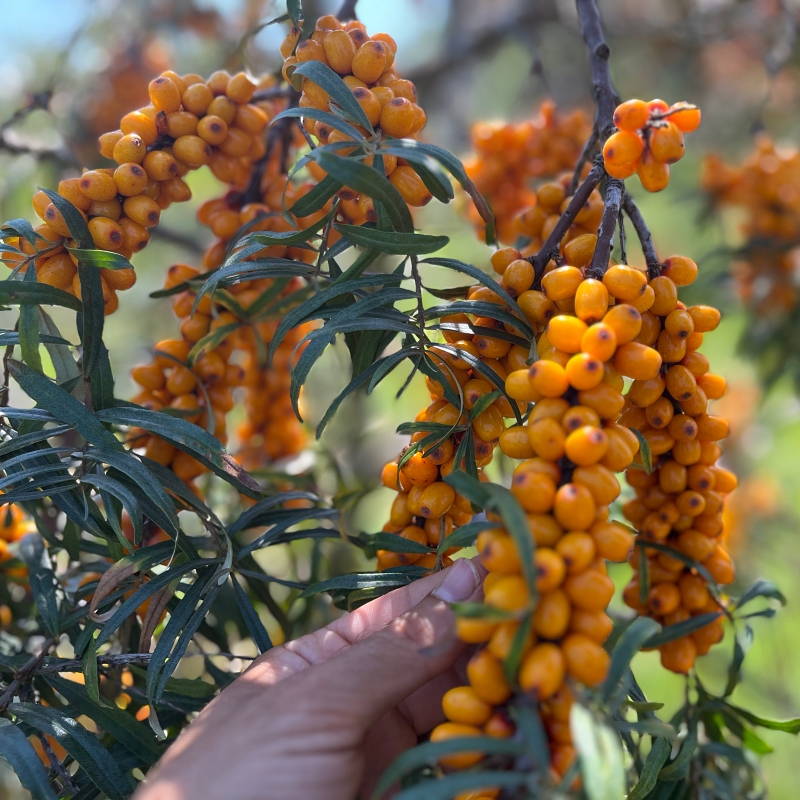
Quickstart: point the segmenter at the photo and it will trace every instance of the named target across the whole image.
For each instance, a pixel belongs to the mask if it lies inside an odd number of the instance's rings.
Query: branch
[[[586,276],[601,280],[607,269],[609,260],[613,245],[613,238],[622,201],[625,192],[623,180],[609,178],[606,185],[605,204],[591,265],[586,271]]]
[[[539,285],[546,266],[553,254],[558,252],[559,246],[562,239],[605,173],[604,169],[600,164],[595,163],[581,186],[576,190],[565,211],[560,218],[537,254],[527,259],[532,265],[535,271],[534,286]]]
[[[624,198],[622,208],[635,229],[641,245],[650,279],[659,276],[662,268],[656,252],[650,231],[640,211],[633,198],[627,193]]]
[[[609,66],[610,49],[604,38],[599,12],[596,0],[576,0],[577,9],[581,24],[581,31],[589,51],[593,90],[596,107],[595,124],[600,140],[602,144],[614,130],[613,113],[620,100],[612,83]]]
[[[32,670],[32,674],[45,674],[67,672],[81,672],[85,668],[82,659],[43,659],[43,663]],[[98,668],[118,667],[133,664],[147,665],[154,655],[150,653],[131,653],[126,654],[98,656],[97,661]],[[251,661],[253,657],[237,655],[223,652],[217,653],[196,652],[184,654],[183,659],[195,656],[212,657],[222,657],[232,659],[240,658]]]
[[[567,191],[567,196],[571,196],[575,193],[584,166],[591,157],[592,152],[597,146],[599,137],[596,126],[593,128],[584,146],[580,155]]]
[[[356,7],[358,0],[344,0],[337,14],[337,18],[341,21],[357,20]]]
[[[14,679],[11,681],[0,698],[0,712],[4,712],[22,686],[26,683],[39,667],[49,651],[56,643],[56,639],[50,638],[43,643],[40,653],[31,657],[15,675]]]

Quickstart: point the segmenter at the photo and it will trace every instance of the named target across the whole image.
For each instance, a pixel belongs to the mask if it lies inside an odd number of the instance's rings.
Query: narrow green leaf
[[[629,429],[636,437],[639,443],[639,452],[644,469],[647,474],[651,474],[653,470],[653,463],[652,456],[649,444],[646,438],[641,432],[636,429],[631,427]]]
[[[608,674],[601,688],[601,697],[604,703],[608,702],[612,697],[629,666],[634,656],[641,648],[645,642],[660,631],[661,627],[656,621],[646,617],[640,617],[629,626],[616,644],[611,654],[611,661]]]
[[[340,76],[326,65],[318,61],[309,61],[301,64],[294,72],[292,77],[303,76],[308,78],[329,94],[332,101],[341,108],[346,119],[365,128],[371,133],[375,132],[362,108]]]
[[[636,784],[628,795],[626,800],[641,800],[647,796],[655,786],[661,769],[670,754],[672,746],[666,738],[656,738],[646,759],[638,780]]]
[[[471,522],[457,528],[439,544],[438,550],[439,554],[444,552],[452,547],[457,547],[462,548],[474,545],[478,534],[484,530],[497,529],[501,526],[497,523],[486,520],[479,521]]]
[[[73,295],[55,287],[39,283],[29,283],[24,281],[4,280],[0,282],[0,305],[19,305],[23,304],[44,305],[53,305],[68,308],[74,311],[79,311],[83,308],[81,302]]]
[[[308,597],[324,592],[335,592],[350,591],[372,587],[394,588],[406,585],[412,582],[412,578],[408,574],[386,571],[382,573],[352,573],[324,580],[311,585],[299,596],[300,599]]]
[[[30,703],[14,703],[8,708],[12,714],[38,730],[55,738],[80,765],[94,784],[112,800],[124,800],[130,792],[131,783],[119,769],[115,760],[99,742],[97,738],[76,721],[60,713],[56,709]]]
[[[121,254],[116,252],[98,249],[67,248],[69,252],[76,256],[80,262],[86,265],[98,268],[114,270],[132,268],[130,261]]]
[[[394,227],[398,231],[409,232],[413,231],[413,221],[407,205],[398,191],[391,182],[374,169],[353,159],[335,155],[331,153],[314,151],[317,163],[331,176],[360,194],[364,194],[385,206]],[[320,62],[306,62],[305,66]]]
[[[437,236],[391,231],[383,231],[370,227],[349,225],[337,223],[333,227],[355,245],[393,255],[419,255],[437,251],[449,244],[449,238],[445,236]]]
[[[90,639],[87,647],[83,655],[83,673],[85,685],[85,689],[90,700],[96,703],[100,703],[100,694],[97,663],[97,651],[95,646],[94,639]]]
[[[19,555],[28,567],[28,574],[33,595],[40,615],[49,634],[55,638],[59,635],[59,605],[56,593],[57,582],[48,553],[42,538],[38,533],[32,533],[23,537],[19,546]]]
[[[232,573],[230,577],[234,588],[237,604],[246,626],[257,647],[260,654],[268,651],[273,646],[268,633],[251,602],[238,581]]]
[[[720,617],[722,613],[711,612],[695,616],[681,622],[666,626],[661,631],[645,641],[644,647],[649,648],[654,648],[683,637],[692,633],[704,627]]]
[[[23,732],[12,722],[5,718],[0,718],[0,756],[9,764],[16,774],[24,788],[30,792],[33,800],[56,800],[56,795],[50,787],[47,774],[36,752]]]
[[[596,721],[588,709],[577,702],[572,706],[570,714],[570,729],[579,757],[584,789],[589,800],[618,800],[625,796],[625,775],[621,745],[617,734],[606,726]]]
[[[726,706],[732,711],[750,723],[757,726],[772,730],[780,731],[796,735],[800,732],[800,718],[787,720],[773,720],[759,716],[745,709],[727,703]]]
[[[40,340],[39,336],[40,332],[38,307],[30,304],[24,304],[19,307],[19,322],[18,327],[21,351],[23,359],[30,367],[38,372],[43,372],[42,362],[39,351]],[[34,284],[37,280],[36,270],[33,265],[29,265],[22,282]]]

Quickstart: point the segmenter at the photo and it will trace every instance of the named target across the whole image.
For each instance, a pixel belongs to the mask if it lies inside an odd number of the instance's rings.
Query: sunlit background
[[[730,542],[739,570],[738,586],[767,575],[784,591],[790,604],[775,619],[755,619],[755,643],[733,701],[760,713],[779,717],[800,716],[800,549],[797,544],[800,497],[796,475],[800,458],[800,401],[789,380],[779,380],[766,396],[759,387],[756,368],[738,354],[739,342],[750,330],[727,272],[731,252],[740,242],[736,215],[709,217],[698,189],[701,158],[710,151],[738,160],[751,148],[753,131],[765,130],[784,145],[800,144],[800,74],[795,46],[798,10],[776,0],[600,0],[612,56],[612,72],[620,96],[687,100],[703,107],[703,122],[663,194],[645,196],[635,179],[628,183],[649,222],[660,256],[682,253],[699,261],[702,277],[687,298],[722,307],[725,321],[703,344],[714,370],[729,378],[729,394],[720,404],[733,424],[724,459],[742,478],[729,507]],[[37,0],[0,4],[4,33],[0,56],[0,218],[34,217],[29,199],[37,186],[55,186],[58,180],[96,163],[95,136],[116,127],[120,115],[146,102],[148,80],[165,68],[207,74],[218,68],[248,68],[257,74],[278,69],[277,47],[285,33],[283,25],[256,27],[284,11],[280,4],[247,0]],[[469,126],[479,120],[533,117],[542,99],[553,98],[561,109],[591,108],[588,66],[572,0],[360,0],[356,12],[371,31],[385,30],[398,41],[398,70],[416,83],[429,120],[425,137],[463,156],[469,152]],[[147,295],[160,287],[167,266],[177,261],[197,264],[210,235],[193,217],[199,203],[220,193],[221,186],[206,169],[189,174],[194,199],[169,209],[150,247],[132,259],[140,279],[106,323],[119,398],[134,394],[129,367],[145,359],[156,340],[172,336],[176,327],[168,299],[152,300]],[[377,531],[383,524],[391,491],[375,488],[383,462],[394,458],[403,441],[393,430],[427,402],[421,381],[395,402],[400,375],[369,397],[359,395],[347,401],[317,447],[321,463],[335,466],[350,491],[370,489],[349,521],[356,530]],[[488,269],[489,249],[478,241],[457,207],[432,204],[417,216],[421,228],[452,237],[447,253]],[[800,744],[795,737],[767,732],[762,736],[776,750],[763,761],[771,796],[777,800],[796,798],[800,779]],[[312,374],[303,402],[312,426],[350,375],[347,351],[331,348]],[[684,679],[660,669],[657,653],[639,655],[633,667],[648,697],[675,709],[683,699]],[[699,663],[700,674],[714,689],[723,684],[733,642],[727,641]],[[19,124],[2,125],[35,94],[53,92],[47,109],[31,113]],[[330,548],[329,572],[352,570],[359,564],[352,553]],[[13,778],[0,768],[0,797],[24,797]],[[339,2],[304,3],[307,18],[336,11]],[[615,572],[619,587],[627,581],[626,566]],[[429,274],[433,286],[448,280]]]

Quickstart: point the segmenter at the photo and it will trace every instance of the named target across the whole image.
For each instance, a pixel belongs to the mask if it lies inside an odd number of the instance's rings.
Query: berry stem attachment
[[[656,252],[651,233],[637,205],[631,195],[626,193],[623,200],[622,207],[624,212],[633,225],[639,239],[648,269],[649,278],[652,279],[659,276],[661,272],[661,265]]]
[[[537,254],[527,259],[534,268],[535,275],[533,286],[538,287],[547,264],[554,252],[558,252],[559,244],[590,196],[592,192],[597,186],[605,173],[602,165],[595,163],[582,184],[578,187],[566,209]]]
[[[586,274],[600,281],[609,266],[609,259],[613,246],[613,239],[618,217],[625,192],[623,180],[608,178],[606,186],[606,192],[604,201],[605,205],[598,233],[598,237],[592,260],[591,266]]]

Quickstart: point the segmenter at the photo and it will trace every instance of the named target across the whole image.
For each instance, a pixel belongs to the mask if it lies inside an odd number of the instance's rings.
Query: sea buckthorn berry
[[[119,220],[122,214],[122,205],[116,197],[106,201],[92,201],[88,209],[88,216],[92,217],[99,216],[106,217],[115,221]]]
[[[695,131],[699,126],[701,119],[701,110],[695,106],[684,102],[673,104],[669,110],[669,118],[674,125],[683,133],[689,133]]]
[[[659,399],[663,395],[666,385],[664,378],[659,372],[656,376],[648,380],[634,380],[629,389],[628,396],[632,403],[641,408],[648,408]],[[657,425],[653,427],[665,427]]]
[[[521,259],[517,259],[507,266],[503,274],[502,281],[503,286],[508,290],[512,297],[516,298],[531,287],[534,279],[534,268],[527,260]]]
[[[667,121],[661,123],[651,131],[649,142],[650,152],[655,160],[668,164],[674,163],[681,159],[685,152],[684,138],[682,133],[674,123]]]
[[[647,285],[647,278],[643,272],[627,265],[617,265],[609,268],[603,277],[603,282],[611,296],[624,301],[630,301],[634,300],[643,294]]]
[[[486,642],[490,639],[498,624],[497,622],[491,622],[484,620],[459,617],[456,621],[456,631],[459,639],[464,642],[470,644],[474,644]]]
[[[222,118],[215,115],[207,115],[197,123],[197,136],[202,139],[210,145],[219,145],[224,142],[228,135],[228,125]]]
[[[36,269],[38,281],[64,290],[70,290],[76,271],[76,266],[73,264],[69,254],[61,253],[45,260],[42,264],[38,265]]]
[[[144,228],[154,227],[159,221],[161,209],[155,201],[144,195],[139,196],[129,197],[124,201],[123,206],[124,213],[133,221]]]
[[[595,568],[590,568],[582,572],[568,576],[564,582],[564,590],[573,606],[586,610],[592,611],[605,610],[614,592],[614,583],[606,574]]]
[[[523,402],[534,402],[540,399],[541,395],[535,391],[529,379],[528,368],[512,372],[507,376],[505,384],[505,389],[508,395],[513,399]]]
[[[697,385],[705,394],[709,401],[719,399],[724,396],[727,386],[725,378],[719,375],[709,373],[706,373],[696,378]]]
[[[335,71],[342,75],[350,74],[353,61],[356,51],[356,46],[352,38],[344,30],[333,30],[325,39],[324,48],[329,66]]]
[[[666,386],[667,390],[674,399],[680,402],[690,399],[697,391],[697,384],[694,375],[684,365],[673,365],[667,370],[666,377]]]
[[[80,179],[80,186],[81,190],[90,200],[107,201],[116,198],[117,194],[117,186],[112,176],[104,171],[96,170],[92,170],[84,173]]]
[[[676,441],[683,442],[691,441],[697,437],[699,428],[697,422],[690,416],[683,414],[676,414],[672,419],[667,427],[667,431]]]
[[[368,89],[359,87],[352,90],[353,95],[356,99],[370,122],[373,126],[378,124],[381,118],[382,108],[381,103],[373,92]]]
[[[687,309],[693,320],[694,324],[694,330],[701,333],[709,332],[715,330],[719,323],[721,316],[720,312],[714,307],[697,305]]]
[[[481,699],[470,686],[460,686],[447,691],[442,700],[442,708],[447,718],[454,722],[480,726],[486,723],[491,715],[493,710],[492,706]]]
[[[561,424],[566,431],[571,432],[576,430],[586,425],[600,426],[600,418],[598,413],[593,409],[587,406],[577,405],[571,407],[565,412],[561,418]]]
[[[126,197],[141,194],[148,182],[148,176],[144,169],[138,164],[132,163],[121,164],[115,171],[113,177],[118,193]]]
[[[676,309],[667,316],[664,321],[664,327],[666,332],[671,336],[685,339],[691,335],[694,331],[694,323],[691,316],[686,310],[680,309]]]
[[[491,257],[491,262],[493,270],[502,276],[506,269],[512,262],[521,258],[520,251],[515,248],[510,247],[506,247],[495,251]]]
[[[698,274],[698,268],[696,263],[690,258],[683,256],[671,256],[664,261],[661,274],[673,281],[676,286],[687,286],[694,282]]]
[[[620,130],[607,138],[603,148],[603,155],[606,165],[613,167],[635,163],[640,159],[644,149],[644,142],[638,134],[632,131]]]
[[[624,376],[638,380],[650,380],[658,374],[662,361],[661,355],[655,350],[642,344],[633,341],[618,347],[614,360],[614,366]]]
[[[685,413],[694,416],[706,412],[708,402],[703,391],[697,388],[694,394],[686,400],[680,401],[681,410]]]
[[[414,486],[418,486],[424,488],[434,482],[438,476],[438,467],[421,453],[417,452],[407,460],[401,468],[401,472]]]
[[[178,167],[174,157],[162,151],[154,150],[145,156],[142,165],[148,177],[157,181],[165,181],[178,175]]]
[[[149,92],[151,103],[157,112],[172,113],[180,110],[181,102],[181,96],[178,87],[168,78],[162,76],[151,81],[149,87]]]
[[[671,671],[679,673],[688,673],[693,665],[697,654],[697,648],[694,641],[691,637],[685,636],[663,645],[659,648],[660,652],[662,666]]]
[[[643,188],[651,192],[659,192],[666,188],[669,182],[670,172],[668,164],[658,161],[649,153],[645,153],[644,157],[639,163],[637,167],[637,173]]]
[[[228,97],[218,96],[212,101],[207,110],[207,115],[211,115],[221,117],[229,126],[233,123],[235,118],[237,107]]]
[[[452,722],[446,722],[436,726],[430,734],[430,741],[434,742],[445,741],[449,739],[474,736],[480,736],[483,732],[476,726]],[[466,751],[440,757],[439,761],[443,766],[459,770],[467,769],[482,760],[483,754],[477,751]]]
[[[575,317],[566,315],[559,315],[551,319],[547,331],[547,339],[553,347],[568,353],[580,353],[582,338],[588,327],[586,323]]]
[[[192,167],[198,167],[206,164],[211,156],[211,149],[209,144],[199,136],[193,135],[183,136],[176,140],[173,145],[173,152],[176,158]]]
[[[554,418],[544,418],[528,424],[528,437],[530,445],[539,457],[555,462],[564,455],[566,435],[561,425]]]
[[[181,101],[185,111],[189,112],[199,117],[204,115],[214,98],[214,95],[210,88],[203,82],[199,82],[187,87],[183,92],[181,96]]]
[[[130,162],[138,164],[142,162],[146,155],[147,149],[143,140],[137,133],[131,133],[121,137],[116,143],[113,149],[112,157],[117,163],[124,164]]]
[[[578,391],[578,400],[580,404],[587,406],[597,412],[602,419],[616,419],[623,407],[625,401],[623,395],[608,383],[602,382],[591,389]]]
[[[665,363],[675,363],[681,361],[686,354],[686,343],[684,338],[672,336],[665,330],[662,330],[657,341],[656,348]]]
[[[528,432],[524,426],[515,426],[506,429],[500,434],[498,443],[501,450],[506,456],[516,459],[520,459],[531,458],[535,456],[535,452],[529,441]]]
[[[595,543],[597,554],[606,560],[617,563],[621,563],[627,560],[634,547],[634,535],[622,525],[611,522],[594,523],[589,532],[593,538]]]
[[[257,88],[256,84],[250,80],[244,72],[240,72],[230,78],[227,85],[225,92],[228,98],[236,104],[241,105],[249,103],[253,96]]]
[[[388,88],[392,89],[396,97],[404,97],[408,99],[413,103],[416,103],[417,97],[417,93],[416,86],[411,81],[403,79],[398,79],[390,83]]]
[[[486,702],[494,705],[498,705],[506,701],[511,695],[511,690],[505,678],[503,668],[499,660],[485,650],[480,650],[467,662],[467,674],[470,684],[478,696]]]
[[[124,235],[120,226],[112,220],[102,217],[95,217],[89,221],[88,227],[94,243],[98,248],[108,250],[118,250],[123,246],[124,240]]]
[[[662,615],[670,614],[680,606],[681,602],[681,593],[677,586],[673,583],[660,583],[652,587],[648,595],[648,606],[655,614]]]
[[[582,531],[588,530],[594,521],[596,510],[596,504],[590,491],[584,486],[573,483],[567,483],[560,487],[556,493],[553,505],[554,515],[558,523],[568,530]]]
[[[534,633],[539,637],[546,639],[558,639],[565,633],[568,628],[571,610],[570,601],[562,587],[541,595],[534,611],[533,622]]]
[[[610,656],[596,640],[582,633],[571,633],[562,641],[562,646],[567,672],[573,678],[588,686],[595,686],[601,683],[606,677],[610,662]]]
[[[583,634],[599,644],[603,644],[609,637],[613,629],[613,620],[603,611],[592,612],[579,609],[574,609],[571,616],[569,629],[571,633]]]
[[[616,336],[618,346],[623,345],[634,340],[640,334],[643,319],[641,314],[636,309],[629,305],[625,304],[619,304],[609,309],[608,313],[603,317],[603,323],[613,329]]]
[[[128,112],[120,121],[120,127],[121,131],[124,135],[133,134],[139,135],[147,147],[152,146],[158,140],[158,130],[154,120],[144,113],[143,110]]]
[[[644,100],[633,99],[622,103],[615,109],[613,120],[615,126],[622,131],[635,131],[644,127],[648,122],[650,110]]]
[[[677,307],[677,290],[675,285],[672,280],[663,275],[653,279],[650,283],[651,288],[653,288],[655,295],[655,300],[649,311],[653,314],[660,316],[666,316]],[[695,323],[695,330],[699,329]]]
[[[598,463],[604,456],[608,449],[608,438],[602,429],[592,426],[584,426],[568,435],[564,444],[565,454],[572,462],[580,466],[587,466]]]
[[[419,207],[426,205],[432,199],[432,195],[420,177],[411,167],[405,166],[398,166],[388,178],[398,191],[405,202],[412,206]]]
[[[72,236],[67,224],[60,211],[51,203],[46,206],[43,217],[45,221],[52,230],[60,236],[65,237]],[[78,213],[86,217],[85,213],[79,210]]]
[[[485,589],[485,603],[490,606],[505,611],[513,612],[523,610],[528,604],[530,599],[526,581],[519,575],[505,575],[494,581],[489,589]]]
[[[729,422],[723,417],[706,414],[701,414],[696,419],[698,437],[705,440],[716,441],[725,438],[729,435]]]
[[[121,130],[114,131],[102,134],[98,138],[98,148],[101,154],[104,158],[111,159],[113,158],[113,150],[115,145],[122,137],[124,135]]]
[[[352,60],[352,74],[357,78],[367,84],[375,83],[385,71],[387,60],[387,45],[379,41],[368,41],[358,48]]]
[[[563,253],[565,262],[570,265],[576,267],[585,267],[591,264],[592,258],[596,247],[597,237],[595,234],[583,234],[575,237],[565,244]],[[583,283],[592,285],[598,282],[591,280]]]
[[[478,538],[476,545],[482,561],[486,569],[493,573],[508,574],[518,574],[521,570],[521,563],[513,539],[505,533],[494,530],[481,532]]]
[[[563,559],[567,573],[572,574],[582,572],[591,564],[595,557],[596,551],[595,541],[590,534],[581,532],[569,532],[563,535],[555,545],[555,549]]]
[[[566,574],[566,567],[563,559],[557,551],[545,547],[541,547],[536,550],[535,557],[536,575],[537,573],[536,588],[538,592],[543,593],[550,592],[560,586]]]
[[[672,460],[668,460],[659,467],[658,474],[659,484],[662,490],[667,493],[672,494],[683,492],[686,488],[688,475],[686,467]]]
[[[413,128],[415,116],[412,103],[405,98],[395,97],[382,107],[380,118],[380,126],[386,135],[396,138],[404,138],[408,136]]]
[[[569,382],[564,368],[555,362],[540,360],[531,365],[529,372],[529,379],[533,388],[543,397],[560,397],[569,387]]]
[[[534,647],[524,658],[520,666],[519,678],[520,686],[524,691],[531,694],[539,701],[546,700],[554,695],[563,684],[566,671],[566,666],[562,650],[555,644],[545,642]]]
[[[523,472],[515,475],[512,481],[511,488],[512,493],[525,511],[531,514],[538,514],[547,512],[552,508],[556,492],[556,482],[546,474],[534,472]]]
[[[586,279],[581,283],[576,292],[575,299],[575,313],[577,317],[589,325],[600,322],[607,312],[609,299],[608,291],[602,282],[592,279]]]
[[[638,166],[638,162],[613,162],[607,161],[605,165],[606,171],[609,176],[620,180],[624,180],[637,173]]]
[[[450,509],[455,499],[455,490],[448,484],[437,481],[424,488],[422,493],[420,514],[424,517],[429,518],[436,518],[444,516]]]
[[[583,276],[581,270],[572,266],[563,266],[555,269],[546,274],[542,279],[542,287],[548,298],[553,301],[563,300],[574,297],[577,290],[583,280]]]
[[[584,486],[589,489],[598,506],[610,505],[620,494],[620,486],[618,481],[611,471],[599,463],[595,464],[577,467],[573,473],[572,480],[576,483]]]

